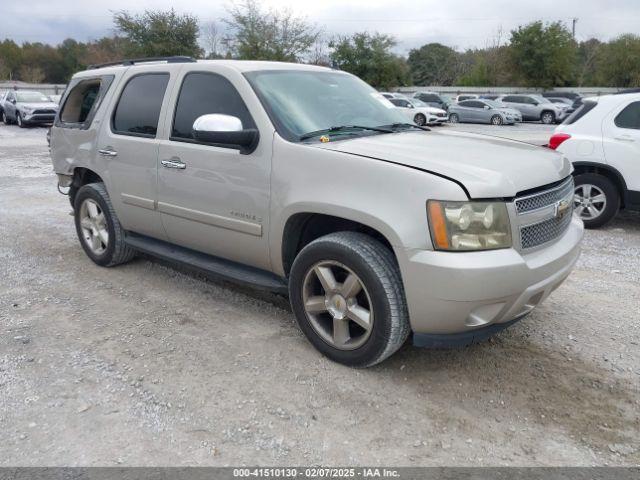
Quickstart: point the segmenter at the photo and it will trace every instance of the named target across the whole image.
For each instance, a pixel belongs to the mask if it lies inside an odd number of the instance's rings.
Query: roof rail
[[[126,59],[118,61],[91,65],[86,69],[96,69],[111,66],[132,66],[139,63],[152,62],[159,62],[163,61],[167,63],[193,63],[197,61],[193,58],[188,56],[170,56],[166,57],[151,57],[131,59]]]

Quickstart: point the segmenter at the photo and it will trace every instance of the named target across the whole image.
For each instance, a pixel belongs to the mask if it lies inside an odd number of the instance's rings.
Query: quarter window
[[[161,108],[169,78],[169,74],[164,73],[160,74],[144,74],[135,76],[130,79],[123,90],[113,116],[112,127],[114,132],[127,135],[150,137],[156,136]]]
[[[60,114],[60,126],[75,126],[86,127],[90,124],[94,114],[98,107],[101,100],[113,79],[113,76],[96,78],[79,81],[76,85],[72,86],[71,90],[66,98]]]
[[[620,112],[615,119],[615,125],[620,128],[631,129],[640,129],[640,102],[633,102]]]
[[[246,106],[239,93],[229,80],[222,76],[214,73],[197,72],[187,74],[182,84],[176,107],[171,136],[171,140],[193,140],[192,131],[193,124],[198,117],[208,114],[224,114],[240,118],[244,129],[257,128]]]

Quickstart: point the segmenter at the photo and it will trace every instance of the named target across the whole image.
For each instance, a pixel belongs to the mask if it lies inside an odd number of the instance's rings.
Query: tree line
[[[12,79],[35,83],[66,83],[72,74],[91,65],[127,58],[184,55],[200,58],[223,58],[301,62],[331,66],[353,73],[378,88],[413,85],[470,86],[514,86],[546,88],[580,86],[640,87],[640,36],[626,33],[605,43],[594,38],[577,43],[564,23],[536,21],[513,30],[503,37],[501,30],[485,47],[460,51],[439,43],[430,43],[411,50],[406,58],[393,52],[398,42],[394,37],[376,32],[358,32],[347,36],[329,35],[320,27],[294,15],[290,10],[266,10],[258,0],[244,0],[229,7],[226,18],[202,25],[197,16],[169,11],[146,11],[140,15],[121,10],[112,15],[116,34],[84,43],[70,38],[55,46],[39,43],[26,42],[20,45],[9,39],[0,42],[0,79]]]

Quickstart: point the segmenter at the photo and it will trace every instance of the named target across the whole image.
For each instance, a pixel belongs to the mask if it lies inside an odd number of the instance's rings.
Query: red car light
[[[557,133],[553,135],[552,135],[549,141],[548,147],[554,150],[556,150],[562,143],[571,138],[571,135],[564,133]]]

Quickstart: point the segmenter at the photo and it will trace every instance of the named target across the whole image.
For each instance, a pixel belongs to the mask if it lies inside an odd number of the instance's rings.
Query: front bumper
[[[31,114],[23,113],[23,121],[30,124],[41,123],[53,123],[55,119],[56,114]]]
[[[434,334],[451,334],[464,333],[494,325],[505,324],[529,313],[566,279],[579,257],[583,228],[582,220],[574,216],[567,231],[548,247],[524,254],[512,248],[499,250],[479,252],[447,252],[420,250],[405,251],[405,255],[399,257],[412,329],[415,333]]]

